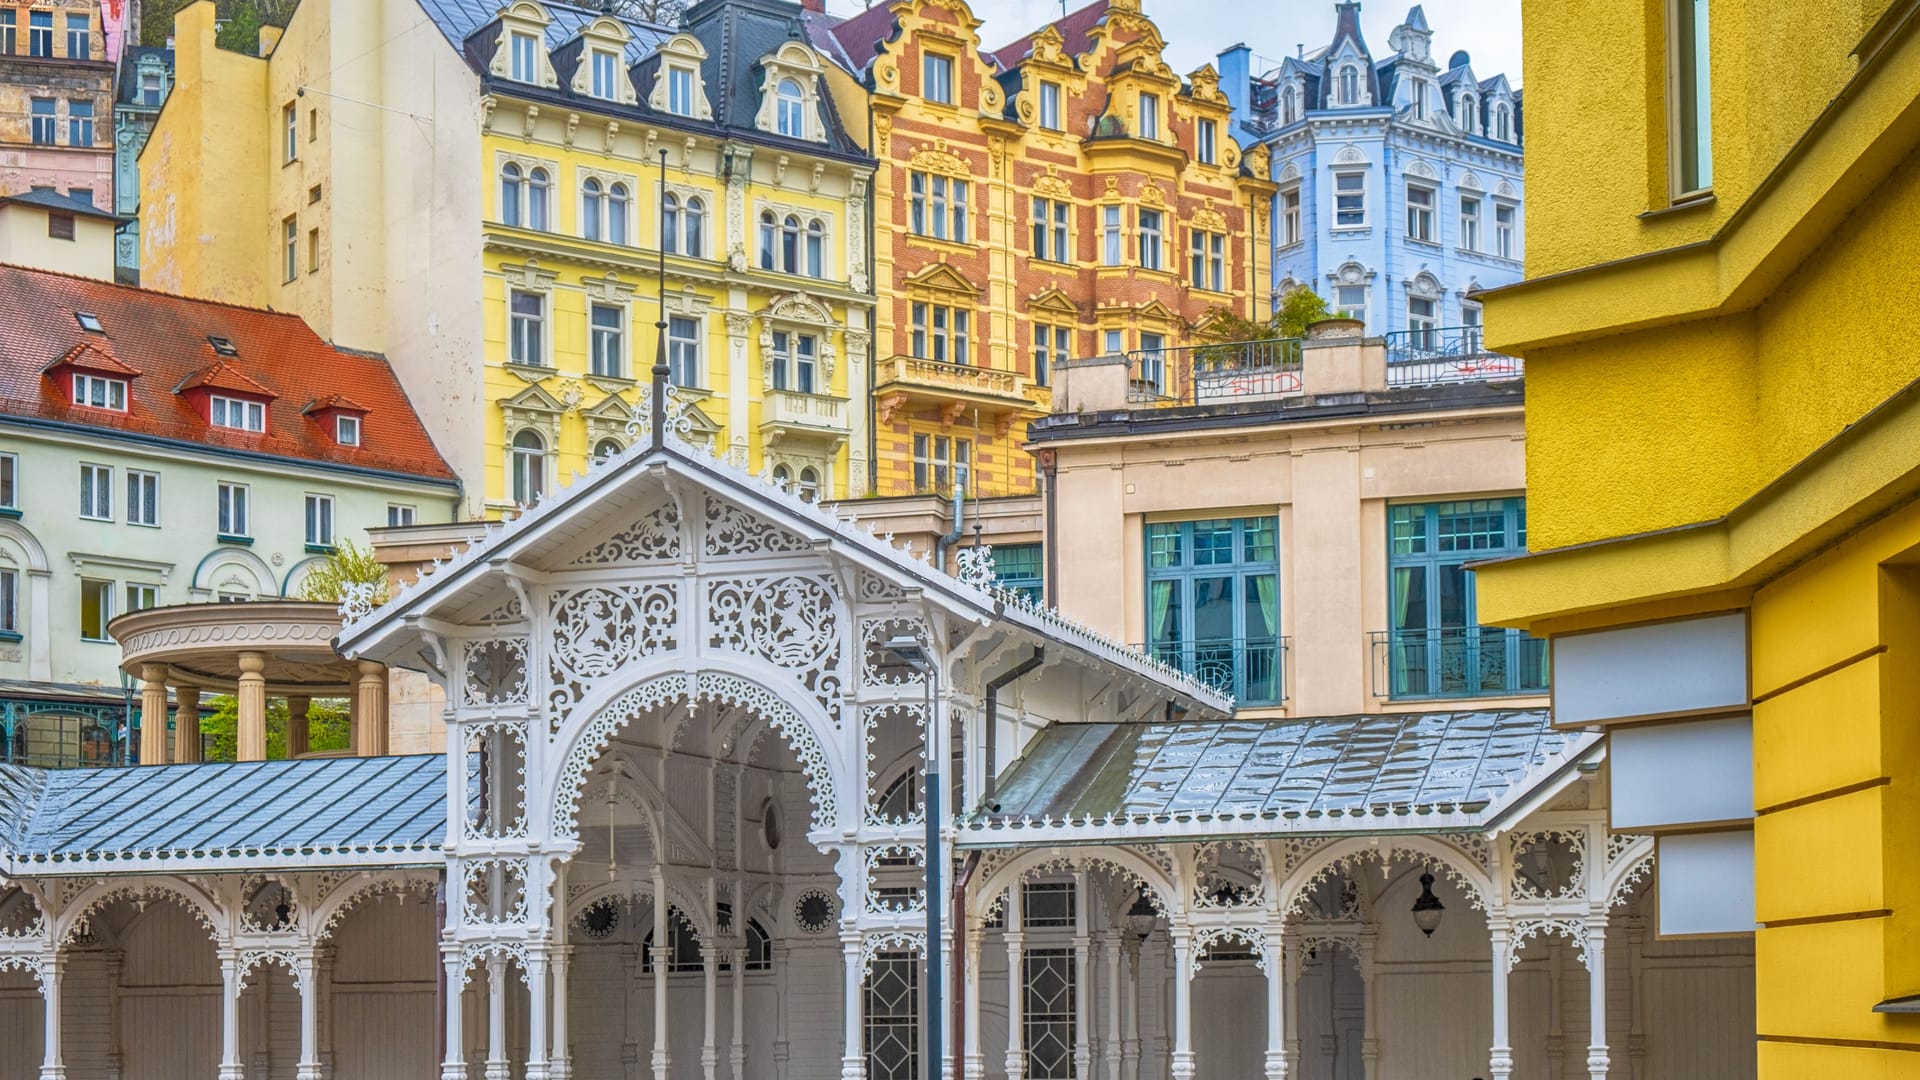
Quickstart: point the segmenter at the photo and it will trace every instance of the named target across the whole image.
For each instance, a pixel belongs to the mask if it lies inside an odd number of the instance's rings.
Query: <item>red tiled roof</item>
[[[1105,19],[1108,8],[1108,0],[1097,0],[1092,3],[1048,24],[1058,30],[1063,39],[1063,51],[1067,57],[1076,57],[1088,51],[1092,44],[1092,30]],[[1007,71],[1024,61],[1030,52],[1032,39],[1044,26],[989,54],[1000,70]]]
[[[69,366],[87,371],[122,375],[130,378],[143,374],[140,370],[125,363],[112,354],[111,345],[101,340],[90,340],[75,344],[51,363],[42,368],[42,372],[50,372],[58,368]]]
[[[370,412],[366,407],[340,394],[329,394],[314,400],[301,410],[304,415],[311,415],[320,412],[330,410],[365,413]]]
[[[448,481],[456,477],[434,446],[389,365],[379,356],[340,350],[323,341],[297,316],[190,298],[25,267],[0,265],[0,414],[29,417],[297,459],[374,469]],[[46,357],[76,354],[88,345],[145,376],[131,381],[127,414],[75,406],[43,370]],[[253,434],[211,427],[190,401],[175,390],[188,384],[233,390],[269,398],[267,433]],[[329,395],[349,395],[369,413],[358,446],[340,446],[321,425],[301,414],[301,404]],[[239,354],[210,362],[209,335],[232,340]],[[77,325],[76,310],[97,315],[105,333],[92,334]]]

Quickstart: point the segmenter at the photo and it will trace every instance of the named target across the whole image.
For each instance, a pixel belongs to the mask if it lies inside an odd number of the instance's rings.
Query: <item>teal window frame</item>
[[[1284,700],[1280,598],[1279,530],[1276,516],[1199,519],[1146,525],[1146,643],[1152,656],[1229,692],[1242,706],[1278,705]],[[1232,633],[1199,635],[1199,623],[1227,615]]]
[[[1466,564],[1526,551],[1526,510],[1524,497],[1500,497],[1389,505],[1387,519],[1389,629],[1375,640],[1385,646],[1386,696],[1395,699],[1509,696],[1547,692],[1548,678],[1545,642],[1522,632],[1478,624],[1476,579]]]
[[[991,550],[997,584],[1004,590],[1016,593],[1036,604],[1044,603],[1044,547],[1041,543],[996,545]]]

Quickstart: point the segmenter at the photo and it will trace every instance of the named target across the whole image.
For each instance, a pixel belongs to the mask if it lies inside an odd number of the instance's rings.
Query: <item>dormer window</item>
[[[73,404],[124,412],[127,408],[128,381],[75,372],[72,378]]]
[[[591,55],[591,92],[594,97],[606,100],[614,100],[618,97],[616,89],[618,68],[617,59],[614,53],[602,50],[594,50]]]
[[[214,426],[256,433],[264,432],[264,405],[259,402],[213,395],[210,399],[210,422]]]
[[[103,333],[103,326],[97,315],[89,312],[75,312],[75,318],[80,327],[84,330],[91,333]]]
[[[1359,98],[1359,73],[1356,67],[1349,65],[1341,68],[1338,75],[1338,103],[1344,105],[1358,104]]]
[[[804,106],[804,94],[799,83],[792,79],[782,79],[778,85],[776,119],[778,133],[797,138],[804,137],[805,131]]]
[[[670,112],[679,116],[692,116],[694,109],[694,75],[691,69],[677,65],[669,67],[667,75],[668,85],[668,107]]]
[[[1217,164],[1217,125],[1214,120],[1202,118],[1196,122],[1196,156],[1202,164]]]
[[[1139,97],[1139,124],[1138,133],[1140,138],[1150,140],[1158,139],[1159,115],[1159,99],[1157,95],[1143,92]]]
[[[1409,85],[1411,97],[1411,110],[1413,119],[1424,122],[1427,118],[1427,104],[1424,84],[1418,80],[1410,80]]]
[[[237,348],[231,339],[217,335],[209,335],[207,340],[214,351],[219,355],[233,357],[238,356]]]
[[[510,78],[518,82],[533,83],[538,81],[537,53],[537,40],[534,35],[515,31],[511,34],[510,49]]]
[[[339,415],[335,419],[335,434],[337,443],[343,446],[359,446],[361,442],[361,421],[357,416]]]

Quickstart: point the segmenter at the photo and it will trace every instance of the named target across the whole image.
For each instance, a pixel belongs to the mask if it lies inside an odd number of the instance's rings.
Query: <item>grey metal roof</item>
[[[1482,810],[1522,783],[1570,761],[1592,743],[1592,734],[1554,730],[1544,709],[1341,716],[1306,720],[1053,725],[1036,736],[998,785],[999,821],[1245,817],[1291,820],[1396,811],[1444,810],[1453,813]]]
[[[124,863],[128,869],[207,868],[241,858],[250,866],[292,861],[304,866],[355,865],[376,858],[385,864],[437,863],[446,831],[446,761],[440,754],[365,758],[334,758],[91,769],[46,770],[0,765],[0,873],[16,875],[80,863],[93,873]]]
[[[578,36],[583,29],[599,18],[610,17],[624,24],[633,39],[626,49],[626,64],[631,66],[653,52],[673,31],[669,28],[593,8],[546,0],[542,6],[552,20],[544,35],[547,48],[551,50]],[[421,8],[456,49],[460,50],[469,36],[498,17],[506,5],[498,0],[419,0]]]

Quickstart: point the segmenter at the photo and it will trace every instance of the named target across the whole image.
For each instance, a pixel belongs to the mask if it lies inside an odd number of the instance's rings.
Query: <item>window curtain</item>
[[[1177,614],[1173,610],[1177,587],[1177,583],[1172,581],[1155,581],[1150,583],[1149,603],[1150,607],[1148,628],[1150,641],[1156,645],[1177,641]]]
[[[1266,638],[1273,639],[1277,634],[1277,579],[1270,575],[1262,575],[1251,578],[1257,599],[1258,626],[1262,627]]]

